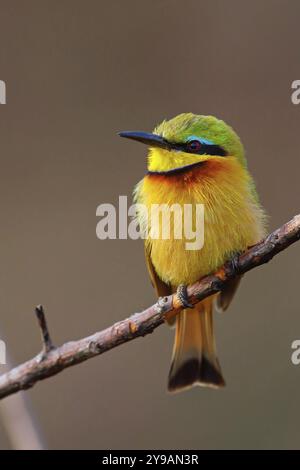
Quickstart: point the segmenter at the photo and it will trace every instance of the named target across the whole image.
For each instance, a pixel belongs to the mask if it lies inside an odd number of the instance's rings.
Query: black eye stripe
[[[169,143],[170,147],[170,150],[175,150],[193,154],[201,155],[205,155],[226,156],[227,152],[221,147],[217,145],[213,144],[209,144],[201,143],[199,150],[195,150],[191,148],[190,143],[190,142],[182,144],[174,143]]]
[[[226,156],[227,154],[227,152],[221,147],[217,145],[211,144],[203,144],[199,153],[200,154],[206,154],[220,156]]]

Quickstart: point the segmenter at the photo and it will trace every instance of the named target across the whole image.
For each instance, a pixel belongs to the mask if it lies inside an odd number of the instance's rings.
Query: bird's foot
[[[177,289],[176,293],[177,297],[181,304],[183,308],[193,308],[193,306],[189,301],[187,291],[187,286],[183,284],[180,284]]]
[[[229,261],[229,265],[230,269],[234,272],[235,275],[239,275],[240,274],[239,259],[241,253],[240,252],[236,252]]]

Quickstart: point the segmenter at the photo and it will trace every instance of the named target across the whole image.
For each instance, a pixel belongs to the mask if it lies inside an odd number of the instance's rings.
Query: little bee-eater
[[[134,132],[120,132],[121,136],[141,142],[149,146],[148,165],[148,172],[135,189],[135,200],[150,209],[153,204],[166,205],[178,204],[182,207],[187,204],[194,205],[202,204],[204,208],[204,244],[200,250],[187,250],[185,235],[180,239],[172,235],[168,238],[148,236],[145,240],[145,249],[147,265],[152,282],[159,296],[165,296],[177,291],[178,296],[182,304],[182,311],[174,318],[169,319],[169,323],[176,321],[176,332],[167,390],[174,392],[197,385],[220,387],[225,385],[216,351],[213,329],[213,310],[214,306],[223,311],[227,309],[239,284],[239,278],[232,280],[221,293],[205,299],[194,306],[189,305],[186,293],[186,286],[215,271],[228,260],[260,240],[265,234],[265,214],[259,202],[253,179],[249,173],[243,147],[239,138],[232,128],[223,121],[211,116],[195,115],[190,113],[179,115],[168,121],[164,121],[154,129],[154,133]]]

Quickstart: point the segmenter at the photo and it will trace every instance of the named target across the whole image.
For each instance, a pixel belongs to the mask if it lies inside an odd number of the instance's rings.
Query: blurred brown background
[[[299,78],[299,29],[300,5],[297,0],[216,1],[188,0],[42,1],[0,0],[0,78],[7,84],[7,104],[0,107],[0,330],[16,363],[26,360],[40,350],[40,340],[33,309],[40,302],[45,306],[55,344],[87,335],[150,305],[155,299],[144,264],[142,241],[101,241],[96,238],[96,207],[103,202],[117,203],[119,194],[131,196],[132,188],[145,172],[146,148],[117,138],[116,131],[126,129],[152,130],[156,123],[182,112],[217,115],[232,125],[243,140],[262,201],[270,217],[270,228],[275,228],[299,212],[299,173],[300,169],[299,130],[300,107],[291,103],[291,82]],[[229,312],[216,318],[218,351],[228,385],[224,392],[197,388],[184,394],[169,396],[165,390],[173,337],[167,327],[161,327],[154,334],[121,347],[36,385],[28,394],[48,448],[299,448],[300,367],[291,364],[291,341],[300,338],[299,281],[300,243],[285,251],[271,263],[247,275]],[[4,428],[0,426],[0,448],[10,448]]]

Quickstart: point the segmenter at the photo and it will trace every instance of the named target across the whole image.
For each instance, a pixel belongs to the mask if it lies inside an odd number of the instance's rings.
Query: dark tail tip
[[[194,358],[186,361],[177,369],[174,366],[174,362],[171,366],[168,383],[168,392],[175,392],[192,387],[192,386],[197,384],[199,385],[217,388],[224,387],[225,383],[220,367],[218,363],[215,364],[211,362],[203,355],[200,361]]]

